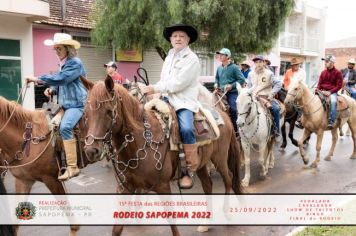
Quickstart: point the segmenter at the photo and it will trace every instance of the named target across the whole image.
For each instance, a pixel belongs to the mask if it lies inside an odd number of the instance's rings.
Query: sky
[[[327,7],[326,30],[326,37],[325,41],[328,42],[334,41],[340,39],[356,36],[355,18],[356,18],[356,0],[306,0],[308,5],[320,7]]]

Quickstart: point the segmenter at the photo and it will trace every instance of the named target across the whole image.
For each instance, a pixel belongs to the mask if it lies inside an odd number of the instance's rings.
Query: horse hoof
[[[356,159],[356,156],[354,155],[353,155],[349,158],[352,159]]]
[[[331,156],[328,156],[323,159],[326,161],[331,161]]]
[[[270,169],[274,168],[274,163],[272,164],[270,164],[268,168]]]
[[[198,225],[197,232],[204,233],[202,232],[207,232],[209,229],[209,227],[207,226],[199,226]]]
[[[317,164],[316,163],[312,163],[310,166],[310,168],[317,168]]]
[[[244,187],[248,187],[249,185],[249,180],[242,180],[241,185]]]
[[[309,159],[307,158],[303,158],[303,161],[306,166],[309,162]]]

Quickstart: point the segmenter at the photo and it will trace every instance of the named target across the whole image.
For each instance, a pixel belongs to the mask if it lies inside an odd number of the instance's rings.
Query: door
[[[18,98],[19,90],[21,86],[21,68],[20,45],[20,41],[18,40],[0,39],[0,96],[2,96],[9,100],[15,100]]]

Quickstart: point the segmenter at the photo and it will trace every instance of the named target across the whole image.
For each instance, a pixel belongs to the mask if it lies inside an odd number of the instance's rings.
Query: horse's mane
[[[199,92],[198,99],[201,103],[205,103],[211,106],[215,106],[214,105],[215,100],[213,95],[206,87],[201,84],[199,84]]]
[[[127,90],[121,85],[115,84],[114,87],[114,91],[120,96],[121,102],[121,111],[123,115],[124,121],[127,127],[132,130],[142,129],[142,125],[137,122],[138,120],[143,121],[143,108],[138,101],[128,94]],[[91,95],[97,100],[91,102],[97,102],[109,99],[111,96],[107,90],[103,81],[98,81],[95,85],[90,91]],[[133,114],[131,115],[124,115],[126,114]]]
[[[26,122],[32,122],[34,126],[34,124],[38,124],[38,131],[43,134],[47,132],[48,128],[46,124],[45,117],[43,111],[30,111],[25,109],[20,105],[14,102],[11,102],[6,99],[5,98],[0,96],[0,118],[2,121],[2,125],[6,124],[5,123],[9,118],[12,113],[13,113],[9,123],[13,123],[21,129],[21,128],[25,129],[25,126]]]

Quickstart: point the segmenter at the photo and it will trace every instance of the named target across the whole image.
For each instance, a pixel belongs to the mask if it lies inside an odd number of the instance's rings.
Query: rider
[[[182,140],[188,168],[192,171],[196,171],[199,166],[201,161],[198,155],[198,148],[194,131],[194,113],[198,112],[199,108],[198,98],[199,88],[199,83],[198,78],[200,70],[200,64],[198,56],[190,49],[188,45],[196,41],[198,37],[198,33],[196,29],[189,25],[181,24],[175,24],[164,29],[163,35],[166,40],[170,42],[173,48],[168,53],[163,65],[160,81],[156,84],[145,87],[141,90],[145,94],[160,93],[167,98],[169,102],[175,109],[178,119],[180,133]],[[180,178],[179,183],[180,187],[185,188],[192,188],[193,182],[189,174],[185,174]]]
[[[325,97],[330,97],[330,104],[331,104],[329,117],[327,129],[332,129],[336,120],[337,98],[337,92],[342,88],[343,80],[342,73],[338,70],[335,68],[334,63],[336,62],[336,58],[332,55],[328,55],[326,56],[327,57],[320,59],[325,61],[325,65],[326,69],[322,71],[318,82],[317,89],[321,91]]]
[[[77,143],[73,133],[73,129],[83,115],[85,105],[87,96],[87,91],[83,84],[81,77],[84,79],[86,72],[81,60],[76,56],[77,52],[76,50],[80,48],[80,43],[77,41],[72,39],[71,35],[63,33],[54,33],[54,40],[45,40],[44,43],[48,46],[52,46],[59,60],[60,70],[55,73],[37,77],[31,76],[26,76],[26,83],[33,82],[36,84],[44,84],[54,86],[45,90],[45,95],[48,96],[56,92],[58,95],[58,101],[64,110],[64,114],[60,124],[59,130],[62,138],[66,155],[67,167],[66,172],[57,178],[62,181],[79,175],[80,171],[77,165]]]
[[[221,89],[226,95],[227,100],[229,107],[229,111],[231,120],[233,124],[234,130],[237,135],[237,131],[238,132],[236,123],[237,119],[237,108],[236,101],[238,94],[236,87],[236,81],[242,86],[246,85],[245,78],[240,70],[236,64],[232,63],[231,59],[231,54],[230,50],[226,48],[223,48],[219,51],[215,53],[218,55],[218,59],[222,64],[218,68],[216,73],[215,82],[214,86],[216,90]]]
[[[352,58],[348,61],[348,67],[341,70],[343,77],[344,80],[346,84],[346,86],[350,94],[353,99],[356,99],[356,91],[355,87],[356,81],[356,72],[354,68],[355,64],[355,60],[356,59]]]
[[[289,86],[292,82],[300,80],[305,83],[306,73],[300,66],[303,62],[300,60],[296,58],[292,58],[290,62],[291,66],[291,68],[287,70],[284,77],[283,86],[287,91]],[[295,125],[299,128],[303,129],[303,127],[300,120],[302,114],[299,108],[297,108],[298,117],[296,123],[295,121]]]
[[[280,108],[277,102],[272,98],[278,93],[282,86],[281,81],[276,79],[273,74],[271,70],[266,67],[264,58],[261,54],[253,58],[253,62],[255,63],[255,69],[250,73],[249,73],[247,86],[249,87],[251,92],[256,96],[266,96],[271,102],[272,107],[271,107],[274,123],[273,136],[278,137],[280,132]]]

